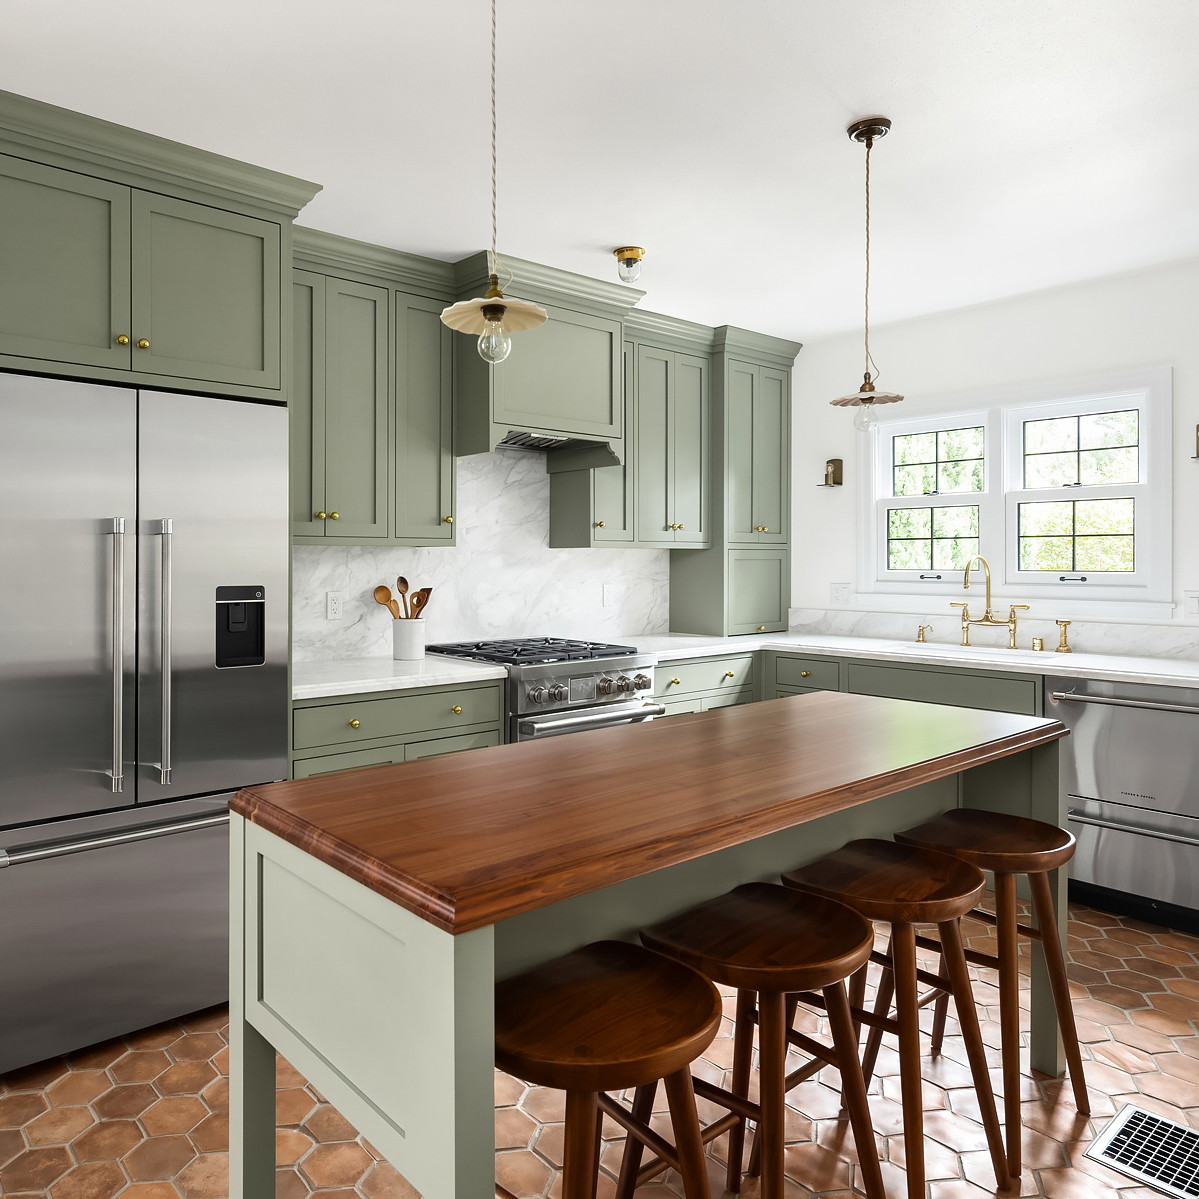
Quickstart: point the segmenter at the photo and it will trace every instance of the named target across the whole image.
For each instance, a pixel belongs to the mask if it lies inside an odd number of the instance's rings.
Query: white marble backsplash
[[[796,634],[854,636],[914,642],[920,623],[932,625],[925,638],[931,643],[960,644],[961,615],[939,614],[922,616],[905,613],[839,609],[792,609],[789,614],[789,632]],[[1076,652],[1141,657],[1199,659],[1199,627],[1192,625],[1105,623],[1085,618],[1074,620],[1068,628],[1068,642]],[[1033,637],[1042,637],[1046,651],[1057,649],[1060,631],[1054,620],[1021,616],[1018,625],[1018,648],[1029,649]],[[971,643],[981,647],[1006,647],[1007,628],[974,626],[971,630]]]
[[[434,588],[426,614],[426,639],[429,643],[491,637],[562,636],[615,641],[638,634],[668,631],[669,551],[621,549],[548,549],[549,482],[543,454],[500,451],[457,459],[457,546],[436,548],[295,546],[293,550],[293,658],[298,661],[391,655],[391,617],[372,597],[376,584],[393,587],[398,574],[407,577],[411,588]],[[343,619],[326,620],[326,592],[343,594]],[[611,586],[610,606],[603,605],[605,583]]]

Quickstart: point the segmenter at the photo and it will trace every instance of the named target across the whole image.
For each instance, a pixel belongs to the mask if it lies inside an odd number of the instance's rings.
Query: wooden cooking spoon
[[[410,617],[413,615],[410,611],[407,596],[409,589],[409,583],[405,577],[401,576],[396,579],[397,589],[404,612],[405,617]]]
[[[374,589],[373,596],[376,602],[383,606],[387,607],[395,619],[400,619],[400,613],[399,606],[392,596],[390,589],[385,585],[379,585]]]
[[[432,590],[431,586],[426,588],[422,588],[412,594],[409,601],[411,616],[413,619],[419,617],[428,603]]]

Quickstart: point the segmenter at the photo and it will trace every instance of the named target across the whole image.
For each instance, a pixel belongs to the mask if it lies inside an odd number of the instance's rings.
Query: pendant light
[[[496,107],[496,0],[491,0],[491,236],[489,288],[483,297],[459,302],[442,310],[441,321],[452,329],[478,336],[478,353],[489,364],[504,362],[511,350],[510,333],[536,328],[548,319],[547,311],[535,303],[506,297],[500,287],[497,247],[497,130]]]
[[[876,423],[874,410],[877,405],[903,401],[903,394],[877,391],[875,385],[879,372],[870,352],[869,331],[870,234],[870,155],[875,140],[886,135],[891,127],[891,120],[877,115],[851,124],[846,131],[850,139],[865,146],[865,274],[864,327],[865,371],[861,387],[855,392],[829,402],[834,406],[851,406],[857,408],[854,420],[855,429],[868,432]]]

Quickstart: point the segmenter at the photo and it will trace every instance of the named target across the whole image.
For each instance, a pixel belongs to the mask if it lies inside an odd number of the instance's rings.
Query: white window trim
[[[880,514],[884,506],[948,506],[978,502],[980,510],[980,551],[992,565],[996,609],[1011,602],[1053,603],[1055,616],[1101,616],[1132,619],[1168,619],[1172,613],[1172,368],[1156,367],[935,397],[924,402],[920,416],[881,421],[872,431],[859,437],[859,514],[857,607],[927,613],[929,598],[954,598],[962,588],[958,570],[942,571],[943,580],[903,581],[886,571],[886,530]],[[1110,403],[1112,408],[1138,406],[1142,412],[1139,438],[1147,483],[1120,488],[1121,493],[1137,495],[1137,570],[1132,578],[1116,582],[1114,573],[1086,584],[1046,582],[1018,569],[1015,535],[1007,536],[1006,527],[1014,529],[1015,503],[1036,493],[1023,493],[1018,473],[1021,422],[1042,415],[1064,415]],[[981,424],[986,429],[986,493],[958,492],[934,496],[894,497],[881,446],[883,437]],[[1097,489],[1087,489],[1088,495],[1097,498]]]

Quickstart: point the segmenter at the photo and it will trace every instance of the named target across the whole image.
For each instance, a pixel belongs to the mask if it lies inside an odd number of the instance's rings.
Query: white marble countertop
[[[418,661],[398,661],[379,656],[294,662],[292,668],[292,699],[296,700],[457,684],[507,678],[507,671],[503,666],[431,654]]]

